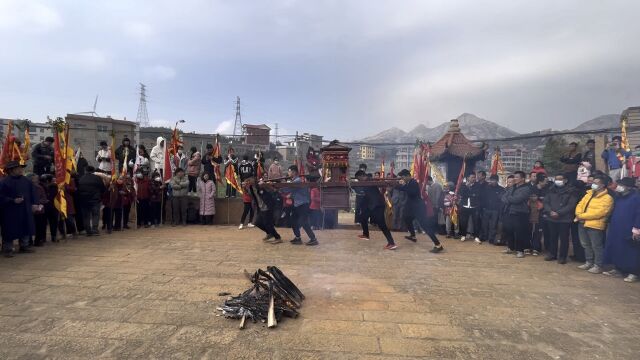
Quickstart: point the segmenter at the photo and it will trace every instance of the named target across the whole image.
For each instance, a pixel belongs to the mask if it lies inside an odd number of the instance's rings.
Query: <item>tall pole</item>
[[[240,98],[241,97],[237,96],[236,103],[236,112],[234,125],[233,136],[234,137],[242,135],[242,131],[243,131],[242,127],[242,123],[240,107]]]

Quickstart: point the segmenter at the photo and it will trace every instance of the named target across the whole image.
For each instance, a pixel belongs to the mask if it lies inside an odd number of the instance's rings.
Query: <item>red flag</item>
[[[395,172],[395,163],[393,160],[390,165],[390,171],[391,177],[396,177]]]
[[[299,171],[298,173],[300,177],[304,178],[305,174],[305,170],[303,162],[298,157],[295,161],[295,163],[297,166]]]
[[[500,172],[504,171],[504,167],[502,161],[500,157],[500,151],[501,150],[497,149],[492,158],[491,168],[490,173],[492,175],[497,175],[499,171]]]
[[[172,176],[172,172],[170,160],[169,148],[170,147],[165,144],[164,163],[164,169],[163,178],[164,182],[167,182],[171,180]]]
[[[380,171],[381,177],[383,180],[386,176],[385,171],[385,160],[384,155],[381,160],[381,164]]]
[[[228,184],[232,186],[238,193],[243,194],[242,188],[238,180],[237,174],[235,170],[235,165],[234,167],[233,163],[229,163],[226,168],[225,171],[225,178]]]
[[[464,178],[464,175],[466,171],[466,159],[463,159],[461,170],[458,177],[456,184],[455,191],[455,195],[457,195],[458,194]]]

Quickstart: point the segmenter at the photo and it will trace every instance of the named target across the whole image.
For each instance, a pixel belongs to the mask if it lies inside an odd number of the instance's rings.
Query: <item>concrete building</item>
[[[304,140],[309,143],[309,147],[310,145],[314,150],[318,150],[322,148],[324,146],[323,143],[323,136],[307,133],[303,133],[300,137]]]
[[[53,136],[53,131],[51,127],[48,123],[35,123],[31,122],[30,125],[30,141],[32,145],[34,145],[42,141],[47,137]],[[22,120],[15,119],[0,119],[1,126],[0,127],[0,142],[4,141],[9,120],[16,122]],[[22,139],[23,133],[18,134],[20,131],[14,126],[14,135]]]
[[[395,168],[397,172],[403,169],[410,169],[413,159],[414,152],[415,146],[399,146],[397,150],[395,158]]]
[[[128,137],[133,145],[135,142],[135,134],[137,126],[135,122],[115,119],[108,117],[97,117],[73,114],[67,114],[65,119],[70,127],[70,144],[73,146],[74,150],[81,149],[85,157],[91,165],[96,165],[95,157],[97,153],[101,141],[105,141],[111,145],[111,137],[112,131],[115,135],[116,146],[120,145],[124,137]]]
[[[627,126],[630,128],[640,128],[640,106],[627,108],[622,114],[621,119],[627,119]],[[640,144],[640,130],[633,131],[628,131],[628,139],[631,150]]]
[[[270,141],[270,127],[264,124],[256,125],[244,124],[243,127],[244,135],[244,139],[243,143],[246,145],[254,145],[260,148],[261,150],[266,151],[269,149]]]
[[[539,152],[534,150],[529,150],[522,148],[502,148],[501,151],[501,157],[505,171],[510,172],[518,171],[519,170],[527,172],[532,169],[534,164],[536,160],[539,160],[541,156]]]
[[[356,154],[357,158],[361,160],[371,160],[375,159],[375,147],[371,145],[361,144],[358,148]]]

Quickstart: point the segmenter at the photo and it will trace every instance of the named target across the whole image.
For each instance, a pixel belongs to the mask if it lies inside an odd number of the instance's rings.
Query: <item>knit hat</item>
[[[636,186],[635,181],[633,178],[629,177],[624,177],[626,178],[623,178],[618,181],[617,180],[617,184],[630,188],[635,188]]]

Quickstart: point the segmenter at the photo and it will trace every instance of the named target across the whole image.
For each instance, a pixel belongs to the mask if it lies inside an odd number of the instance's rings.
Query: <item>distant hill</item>
[[[603,115],[590,120],[583,123],[571,130],[577,131],[594,130],[608,128],[615,128],[620,126],[620,114],[609,114],[607,115]]]
[[[447,131],[449,127],[449,122],[445,122],[440,125],[433,128],[429,128],[422,124],[407,132],[395,127],[384,131],[361,140],[365,142],[389,142],[393,143],[408,142],[413,142],[417,139],[424,141],[434,142],[441,138]],[[461,131],[468,139],[499,138],[504,138],[518,135],[518,133],[510,129],[468,113],[464,113],[458,117]]]

